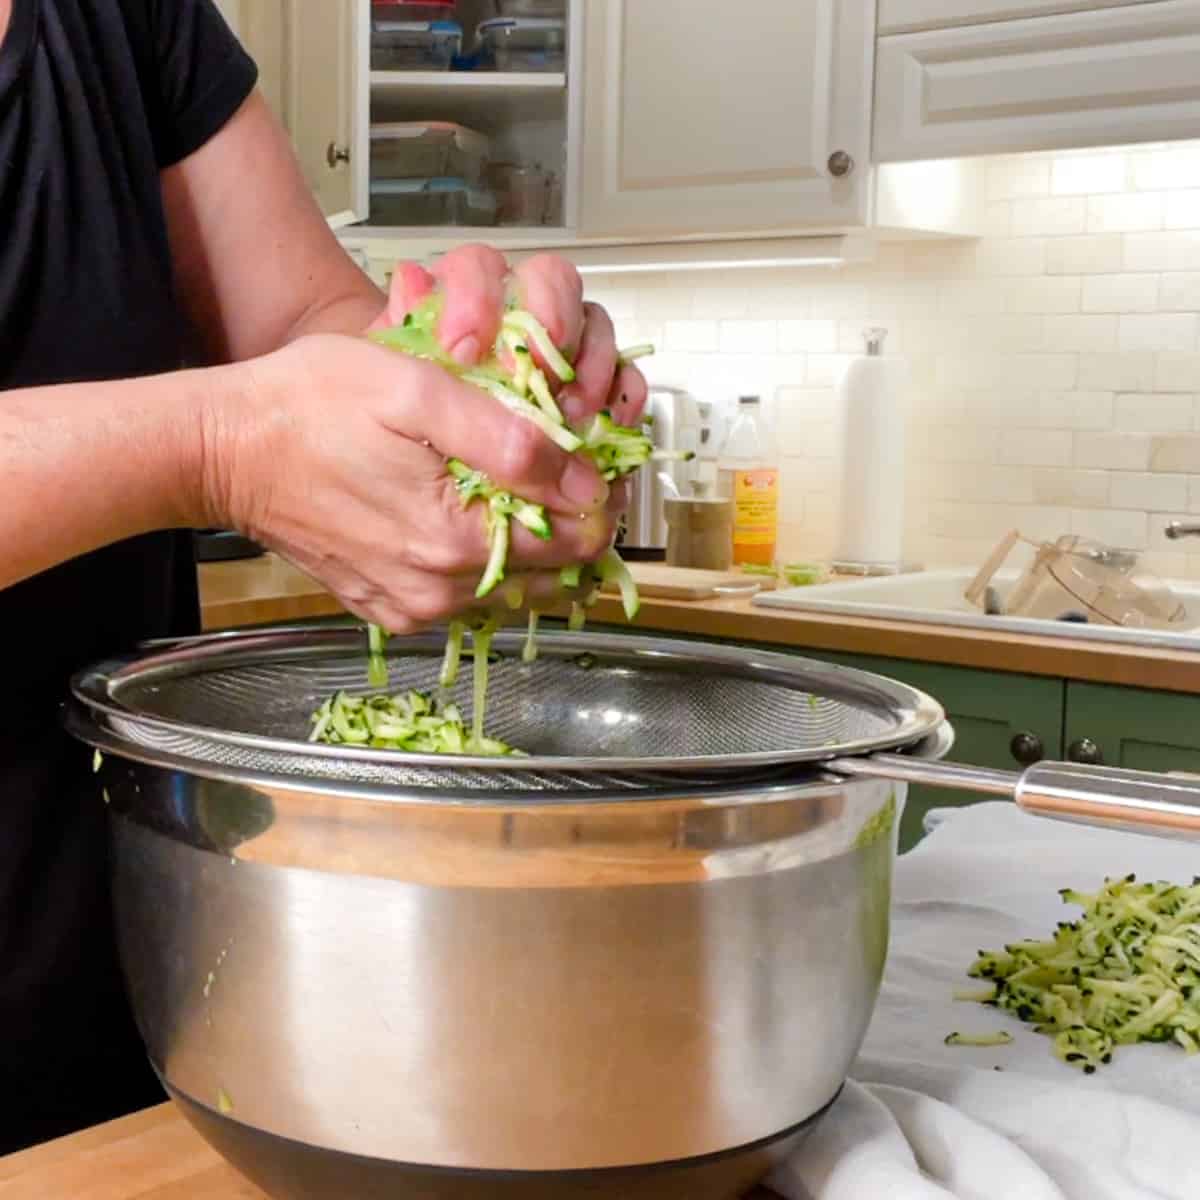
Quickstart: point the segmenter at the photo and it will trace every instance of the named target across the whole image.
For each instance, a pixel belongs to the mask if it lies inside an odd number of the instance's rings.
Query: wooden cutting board
[[[676,567],[658,563],[627,563],[642,596],[681,600],[704,600],[728,594],[717,589],[730,588],[744,589],[744,594],[749,595],[755,590],[764,590],[775,587],[775,578],[747,574],[736,568],[726,571],[715,571]],[[615,585],[605,585],[605,591],[616,591]]]
[[[5,1200],[268,1200],[265,1194],[242,1178],[199,1138],[172,1104],[168,1104],[0,1159],[0,1196]],[[779,1200],[774,1194],[759,1188],[745,1200]],[[329,1200],[351,1200],[344,1196]]]

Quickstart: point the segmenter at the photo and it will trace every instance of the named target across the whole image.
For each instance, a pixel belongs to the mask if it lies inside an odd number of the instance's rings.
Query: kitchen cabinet
[[[816,226],[862,226],[867,219],[873,4],[868,0],[762,0],[744,13],[720,0],[588,0],[583,34],[586,45],[580,233],[584,236],[706,234],[791,231]]]
[[[877,162],[1132,143],[1194,136],[1200,124],[1200,96],[1195,83],[1200,54],[1200,0],[1156,0],[1112,6],[1088,5],[1089,10],[879,37],[875,94],[873,155]],[[895,0],[882,6],[884,21],[924,23],[922,14],[977,8],[1000,16],[1008,10],[1052,8],[1052,4],[942,3]]]
[[[882,35],[1068,13],[1096,10],[1142,3],[1155,3],[1159,0],[879,0],[877,31]]]
[[[1067,684],[1065,735],[1066,752],[1070,758],[1085,755],[1094,747],[1109,766],[1158,772],[1176,771],[1200,774],[1200,696],[1073,682]]]
[[[1031,758],[1061,758],[1062,752],[1063,708],[1065,683],[1061,680],[1013,674],[1004,675],[964,668],[906,660],[819,652],[810,656],[894,678],[929,694],[941,702],[956,733],[956,742],[950,753],[954,761],[977,766],[1017,770],[1022,767],[1014,756],[1014,747]],[[948,807],[980,802],[986,796],[963,790],[911,785],[900,830],[900,851],[909,849],[922,837],[924,815],[932,808]]]

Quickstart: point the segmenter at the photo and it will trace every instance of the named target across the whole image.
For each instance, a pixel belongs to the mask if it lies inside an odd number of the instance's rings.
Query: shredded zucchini
[[[592,461],[605,482],[618,480],[654,460],[691,458],[691,454],[656,454],[648,432],[649,421],[637,429],[619,425],[606,410],[591,419],[582,430],[569,428],[555,399],[547,375],[535,362],[534,350],[560,383],[574,381],[575,370],[534,316],[511,306],[506,310],[492,354],[477,366],[462,368],[442,348],[435,333],[443,301],[434,294],[406,316],[401,325],[369,334],[375,343],[434,363],[484,391],[535,426],[567,453],[580,453]],[[514,520],[544,541],[553,537],[546,509],[497,487],[487,476],[455,458],[445,464],[464,507],[480,502],[485,509],[490,556],[476,588],[476,598],[487,598],[504,580]],[[355,708],[350,697],[339,693],[313,715],[313,740],[376,746],[378,721],[371,725],[365,707],[381,697],[374,697]],[[634,620],[639,604],[635,582],[615,549],[609,549],[594,568],[566,567],[560,572],[560,584],[568,591],[610,580],[618,586],[627,619]],[[496,623],[489,621],[473,626],[475,703],[469,744],[477,749],[488,741],[483,732],[488,651]],[[385,651],[388,634],[376,625],[368,625],[368,682],[372,688],[386,688],[388,682]],[[466,625],[459,620],[450,624],[440,681],[443,690],[456,682]],[[571,630],[581,629],[599,590],[593,586],[584,599],[573,602],[569,623]],[[523,660],[531,663],[536,657],[536,615],[531,613]],[[639,345],[618,354],[623,365],[654,351],[651,345]],[[452,753],[459,740],[453,735],[432,742]],[[406,693],[409,705],[419,693]],[[497,753],[509,752],[497,742]]]
[[[1048,940],[1014,942],[1000,951],[981,951],[967,974],[994,983],[993,993],[976,998],[983,1004],[1007,1010],[1053,1040],[1053,1052],[1063,1061],[1089,1074],[1111,1061],[1116,1047],[1141,1042],[1172,1043],[1190,1055],[1200,1050],[1200,876],[1189,887],[1162,882],[1138,883],[1133,874],[1106,880],[1103,887],[1092,895],[1063,888],[1063,902],[1080,906],[1084,912],[1077,920],[1060,922]]]
[[[992,1047],[1010,1044],[1013,1040],[1012,1035],[1004,1030],[987,1034],[966,1034],[958,1032],[953,1032],[945,1037],[944,1044],[949,1045],[980,1047]]]

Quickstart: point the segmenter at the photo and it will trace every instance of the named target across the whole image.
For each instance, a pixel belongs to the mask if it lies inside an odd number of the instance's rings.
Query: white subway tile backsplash
[[[1055,195],[1087,195],[1120,192],[1126,188],[1128,163],[1126,155],[1108,153],[1064,155],[1053,162],[1051,177],[1051,192]]]
[[[778,323],[779,350],[786,352],[828,353],[836,350],[838,342],[838,322],[831,320],[783,320]]]
[[[1159,277],[1155,274],[1112,274],[1088,276],[1082,280],[1081,310],[1086,313],[1151,313],[1157,311],[1159,306]]]
[[[1175,475],[1129,472],[1116,472],[1112,474],[1111,491],[1111,502],[1114,507],[1147,512],[1167,510],[1184,510],[1188,504],[1188,477],[1184,475]]]
[[[719,322],[719,351],[724,354],[773,354],[777,347],[777,325],[775,321],[728,320]]]
[[[1193,392],[1200,391],[1200,351],[1194,352],[1166,353],[1158,355],[1154,377],[1154,390],[1168,392]]]
[[[1171,273],[1160,276],[1158,306],[1158,311],[1179,311],[1200,312],[1200,272],[1193,273]]]
[[[1114,428],[1119,431],[1161,433],[1174,432],[1190,432],[1194,429],[1195,409],[1194,397],[1187,394],[1133,394],[1119,394],[1116,398],[1114,414]]]
[[[1075,313],[1081,311],[1123,311],[1115,309],[1088,309],[1087,304],[1081,304],[1081,292],[1085,298],[1088,293],[1084,284],[1090,280],[1082,280],[1076,276],[1046,276],[1010,281],[1008,289],[1008,309],[1017,313]],[[1098,276],[1103,279],[1115,278],[1111,276]]]
[[[1084,468],[1114,470],[1145,471],[1150,467],[1151,439],[1150,435],[1110,432],[1074,434],[1074,466]]]
[[[1079,360],[1078,387],[1084,390],[1138,391],[1155,389],[1156,356],[1151,352],[1140,351],[1103,354],[1082,354]]]
[[[1110,502],[1110,481],[1114,476],[1109,471],[1075,469],[1039,468],[1034,470],[1032,478],[1033,502],[1040,505],[1075,508],[1094,507],[1107,507]]]
[[[1170,147],[1141,152],[1133,154],[1133,174],[1135,187],[1145,190],[1187,189],[1200,187],[1200,144],[1190,144]]]
[[[1011,236],[1017,238],[1082,234],[1088,227],[1088,213],[1087,202],[1083,197],[1071,196],[1046,197],[1014,200],[1011,205]]]
[[[1130,234],[1123,238],[1123,268],[1129,271],[1200,271],[1200,231],[1170,231],[1158,233]]]
[[[1083,537],[1127,549],[1142,549],[1147,546],[1149,538],[1149,521],[1147,512],[1126,511],[1114,508],[1072,510],[1070,516],[1070,532]]]
[[[1095,233],[1120,233],[1158,230],[1164,227],[1165,198],[1163,193],[1125,193],[1127,194],[1094,196],[1088,199],[1086,223],[1087,232]]]
[[[1200,474],[1200,435],[1193,434],[1185,435],[1175,434],[1155,436],[1150,439],[1150,455],[1149,468],[1152,472],[1169,474],[1173,473]]]
[[[1045,273],[1047,266],[1047,242],[1042,238],[997,238],[981,241],[976,248],[975,268],[981,276],[1031,276]]]
[[[988,200],[995,201],[1020,197],[1045,195],[1049,193],[1051,184],[1051,159],[1044,155],[1024,155],[998,159],[987,164],[986,172],[986,192]]]
[[[978,563],[1008,528],[1047,539],[1068,531],[1148,550],[1161,572],[1200,577],[1200,545],[1183,549],[1163,541],[1160,528],[1170,514],[1200,510],[1200,149],[1200,141],[1175,145],[1006,157],[985,162],[988,193],[981,238],[879,243],[874,260],[831,270],[726,271],[590,278],[588,291],[611,310],[621,344],[653,340],[661,352],[643,364],[648,377],[725,405],[747,391],[764,395],[781,456],[784,485],[780,545],[790,557],[817,557],[832,550],[837,472],[836,389],[868,323],[889,328],[888,349],[909,361],[906,552],[927,563]]]
[[[1117,349],[1118,335],[1118,317],[1109,315],[1054,315],[1045,317],[1045,348],[1060,351],[1075,351],[1091,353],[1105,353]]]
[[[665,343],[667,351],[690,352],[708,352],[717,351],[719,344],[718,323],[713,320],[667,320],[664,329]]]
[[[1070,432],[1039,429],[1013,429],[1000,432],[998,455],[1000,464],[1013,465],[1024,464],[1041,467],[1068,466],[1072,463],[1073,449],[1073,436]]]
[[[1122,270],[1124,247],[1122,237],[1118,234],[1096,234],[1083,236],[1052,239],[1046,247],[1046,271],[1051,275],[1076,275],[1116,272]]]
[[[1200,229],[1200,188],[1191,190],[1171,192],[1167,194],[1164,224],[1168,230],[1191,230]]]

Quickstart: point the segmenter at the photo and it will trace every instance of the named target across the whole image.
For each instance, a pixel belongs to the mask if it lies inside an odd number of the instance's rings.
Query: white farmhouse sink
[[[1186,607],[1189,619],[1176,633],[1049,620],[990,616],[970,605],[962,595],[976,572],[971,568],[947,568],[904,575],[848,580],[806,587],[788,588],[757,594],[752,603],[763,607],[951,625],[1067,638],[1200,650],[1200,583],[1172,581],[1168,584]],[[1016,572],[999,573],[993,581],[1002,596],[1016,577]]]

